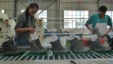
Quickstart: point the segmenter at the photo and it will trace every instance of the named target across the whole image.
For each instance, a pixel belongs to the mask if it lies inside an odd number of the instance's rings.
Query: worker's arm
[[[26,21],[23,15],[20,15],[17,20],[17,22],[15,26],[15,32],[17,33],[21,33],[29,31],[30,32],[34,32],[35,30],[35,28],[31,27],[23,28],[24,25],[23,25],[25,22]]]
[[[95,34],[95,32],[86,24],[85,23],[86,28],[90,30],[92,33],[93,34]]]
[[[14,31],[17,33],[27,32],[29,30],[26,28],[18,28]]]
[[[107,25],[110,26],[109,29],[105,32],[106,36],[112,29],[112,18],[111,20],[110,16],[107,16]]]
[[[91,31],[93,35],[94,34],[96,33],[89,27],[90,23],[91,25],[94,18],[93,16],[94,15],[90,16],[91,17],[87,20],[85,25],[87,29]]]
[[[110,27],[105,34],[107,35],[112,29],[112,26],[110,26]]]
[[[21,33],[29,31],[29,32],[33,33],[35,30],[35,28],[31,27],[27,28],[18,28],[14,31],[17,33]]]

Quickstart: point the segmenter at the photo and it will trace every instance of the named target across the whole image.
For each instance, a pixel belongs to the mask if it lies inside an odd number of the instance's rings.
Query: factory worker
[[[26,8],[25,12],[21,13],[18,17],[17,22],[15,28],[16,35],[15,40],[16,44],[19,45],[30,44],[30,52],[33,53],[42,53],[46,51],[46,49],[41,46],[39,39],[33,40],[34,41],[29,41],[31,37],[31,34],[36,33],[35,22],[36,21],[34,17],[34,16],[37,12],[39,9],[39,7],[37,3],[32,3]]]
[[[112,29],[112,18],[111,20],[110,16],[106,15],[107,9],[107,7],[105,6],[100,6],[99,9],[99,13],[95,14],[94,14],[91,16],[90,17],[87,21],[85,25],[87,28],[88,29],[90,30],[92,34],[95,34],[96,33],[94,29],[93,31],[93,29],[97,28],[100,34],[103,35],[107,35]],[[91,25],[92,23],[92,30],[91,27],[88,26]],[[109,26],[108,30],[107,27],[107,26]]]
[[[21,38],[28,40],[29,40],[30,36],[30,33],[33,33],[35,30],[35,20],[34,16],[37,12],[39,8],[38,4],[37,3],[33,3],[31,4],[26,8],[25,12],[21,13],[18,17],[17,22],[15,28],[16,36],[18,39]],[[21,42],[20,44],[22,44]],[[24,44],[24,43],[23,42],[23,44]],[[26,44],[26,43],[25,42],[25,44]]]
[[[108,43],[105,39],[104,44],[102,44],[100,43],[100,39],[101,37],[105,37],[105,35],[107,35],[112,29],[112,20],[107,14],[106,16],[107,8],[106,6],[100,6],[99,9],[99,13],[95,14],[92,15],[87,21],[85,25],[87,28],[88,29],[93,33],[91,34],[96,34],[97,36],[94,35],[91,37],[91,43],[90,41],[91,45],[91,49],[94,51],[98,51],[96,52],[101,51],[108,51],[112,49],[110,48]],[[92,29],[90,26],[88,25],[92,25]],[[109,26],[108,30],[107,27],[107,26]],[[93,37],[95,36],[95,38],[92,38]]]

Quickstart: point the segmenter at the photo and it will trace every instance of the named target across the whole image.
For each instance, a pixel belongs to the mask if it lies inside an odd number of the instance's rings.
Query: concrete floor
[[[113,64],[113,59],[97,59],[93,60],[95,59],[91,59],[83,60],[84,59],[76,60],[78,59],[73,60],[69,59],[71,60],[42,60],[30,61],[32,60],[26,61],[0,61],[0,64],[75,64],[73,63],[77,64]],[[71,61],[75,62],[74,63],[69,62]]]

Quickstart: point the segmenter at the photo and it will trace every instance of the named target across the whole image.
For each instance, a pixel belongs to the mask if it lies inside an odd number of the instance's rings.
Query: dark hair
[[[103,5],[104,6],[100,6],[99,9],[99,11],[106,12],[107,11],[107,7]]]
[[[32,3],[26,8],[25,12],[26,16],[26,21],[28,21],[28,17],[29,13],[28,12],[29,8],[34,8],[39,9],[39,5],[36,3]]]

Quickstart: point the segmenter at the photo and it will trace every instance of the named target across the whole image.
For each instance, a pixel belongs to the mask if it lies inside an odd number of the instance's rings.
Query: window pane
[[[85,25],[85,23],[88,18],[88,14],[89,16],[88,11],[84,10],[86,11],[82,10],[64,10],[64,28],[85,28],[84,23]],[[65,18],[70,18],[66,20],[65,19]]]
[[[113,20],[113,11],[108,11],[107,10],[106,15],[109,15],[112,19]],[[113,21],[111,22],[113,23]]]
[[[25,11],[26,10],[21,10],[21,13]]]
[[[2,9],[0,9],[0,12],[2,13],[6,12]]]

